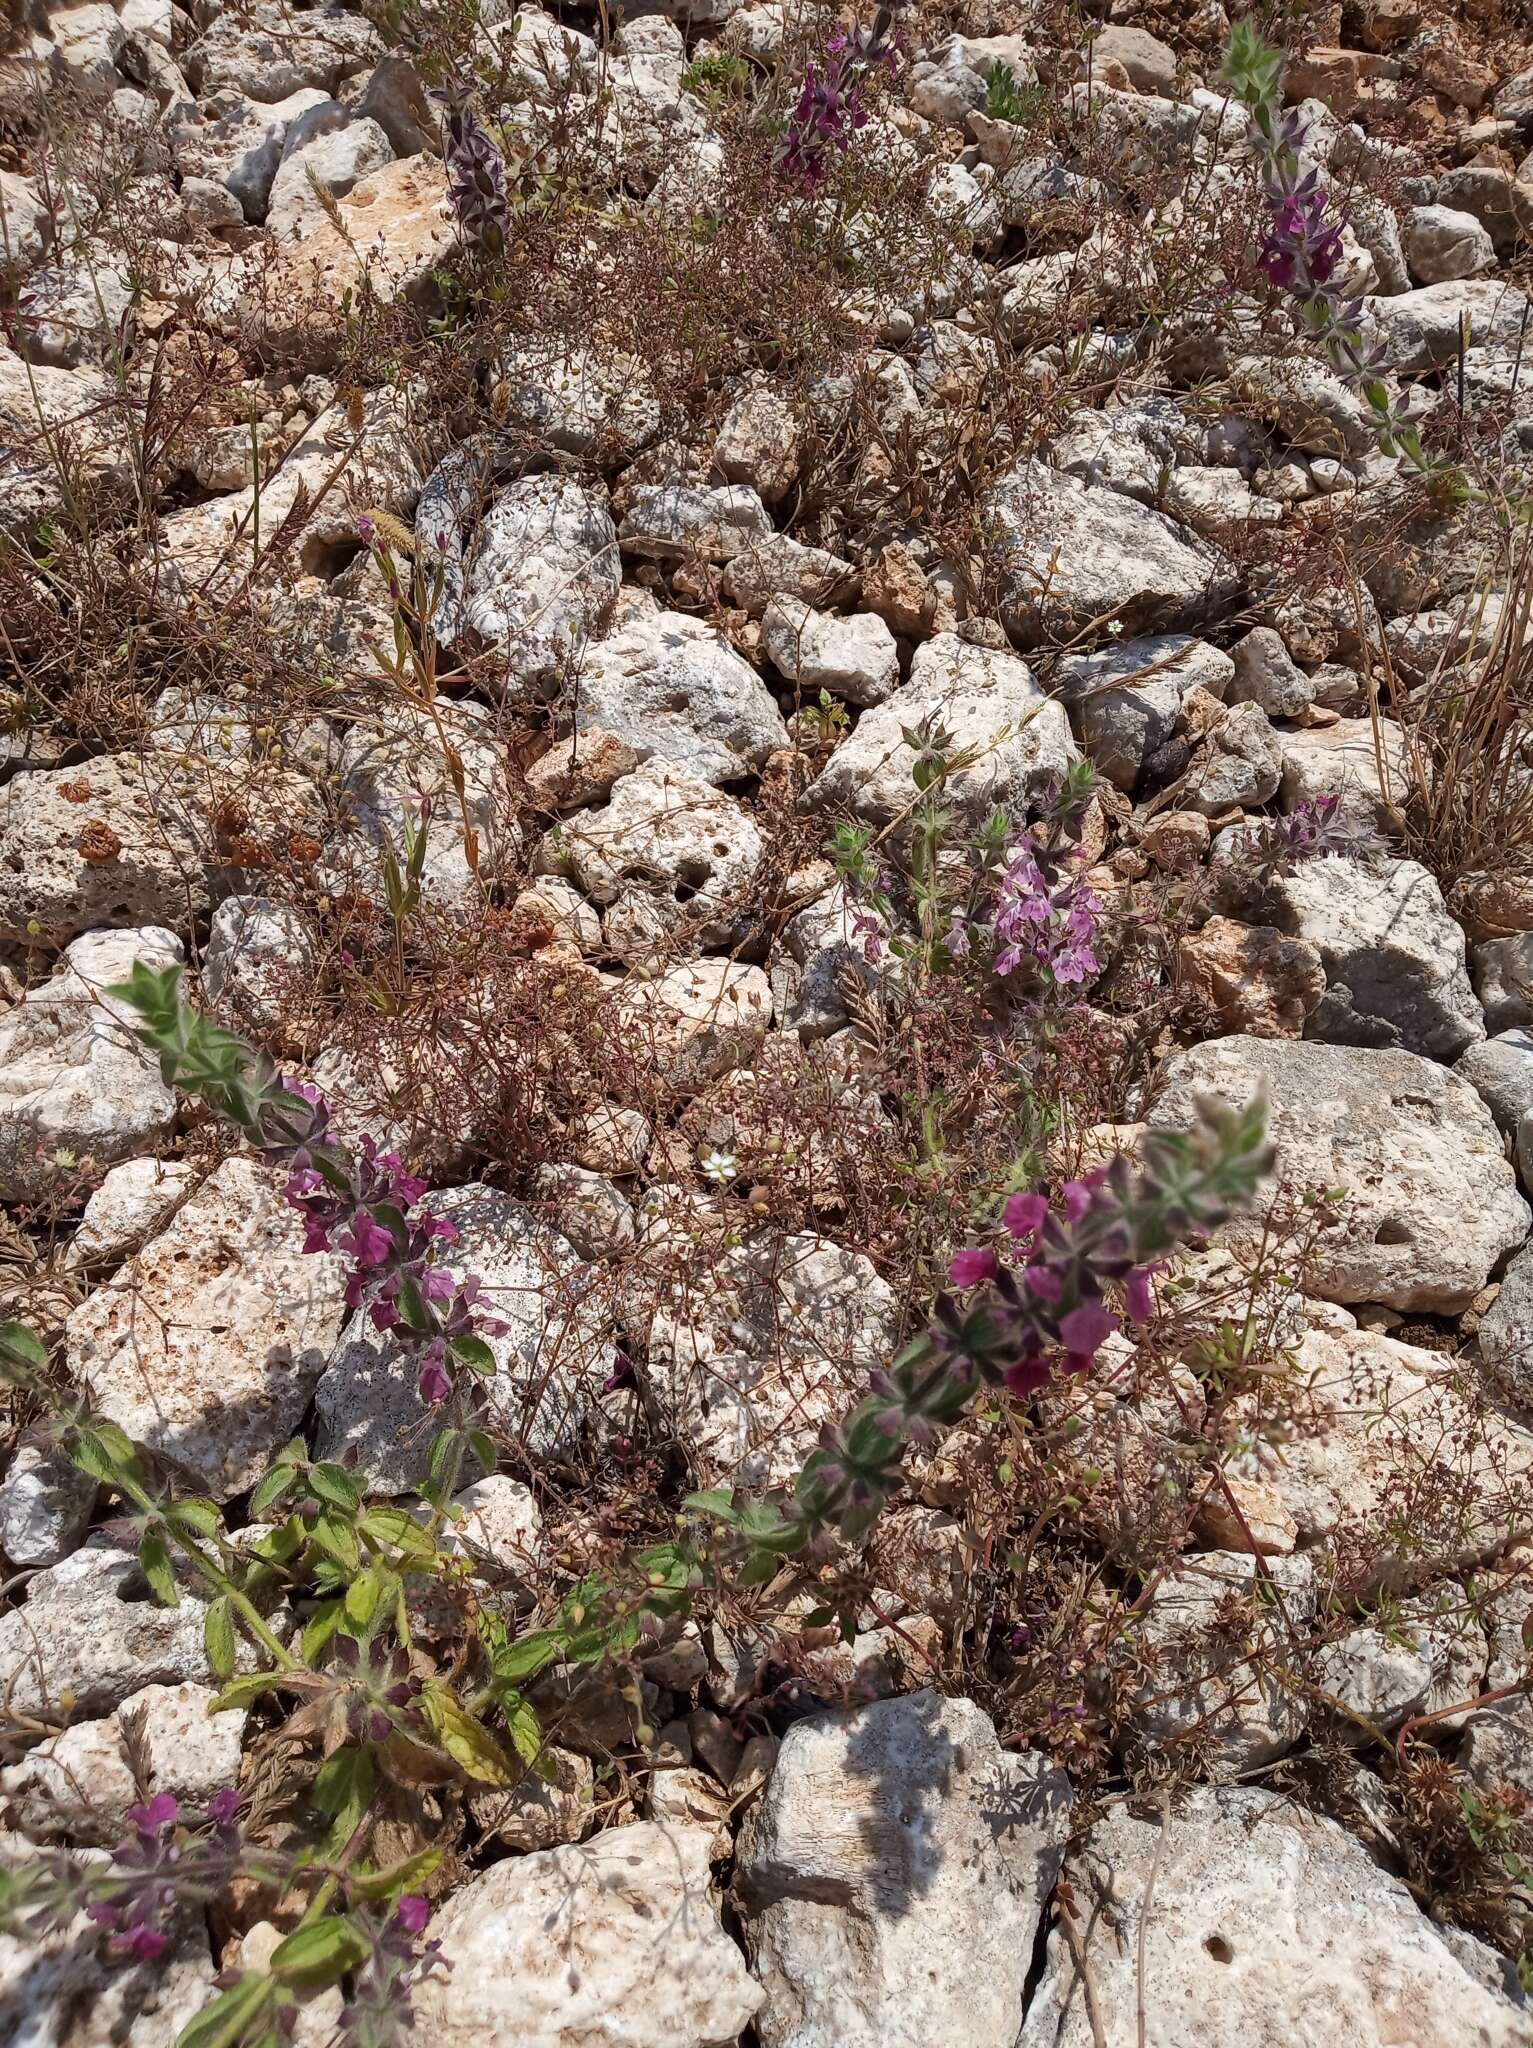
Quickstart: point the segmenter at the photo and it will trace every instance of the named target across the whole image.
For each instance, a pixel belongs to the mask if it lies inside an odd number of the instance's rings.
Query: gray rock
[[[24,319],[17,325],[24,353],[32,362],[65,367],[110,366],[122,359],[133,338],[134,291],[120,266],[100,244],[82,247],[73,260],[33,270],[27,277]]]
[[[1226,1036],[1175,1055],[1167,1064],[1150,1122],[1179,1129],[1191,1126],[1197,1095],[1208,1092],[1241,1109],[1262,1093],[1269,1104],[1269,1128],[1278,1150],[1277,1175],[1290,1185],[1345,1189],[1348,1198],[1339,1217],[1319,1229],[1305,1273],[1307,1291],[1326,1300],[1374,1302],[1402,1309],[1454,1310],[1468,1305],[1504,1254],[1523,1242],[1533,1218],[1519,1193],[1491,1114],[1468,1083],[1417,1054]],[[1253,1210],[1222,1226],[1219,1236],[1237,1250],[1260,1239],[1263,1196]]]
[[[617,536],[604,496],[568,479],[542,474],[513,482],[498,498],[481,525],[466,566],[464,621],[506,654],[508,678],[520,687],[554,682],[579,661],[588,641],[604,631],[622,581]]]
[[[148,1156],[129,1160],[110,1169],[87,1202],[66,1256],[70,1266],[79,1270],[114,1266],[161,1228],[183,1199],[195,1189],[202,1174],[190,1163]]]
[[[596,1397],[613,1368],[614,1343],[596,1296],[597,1275],[560,1235],[539,1222],[521,1203],[481,1185],[432,1193],[430,1208],[455,1223],[459,1231],[448,1262],[453,1272],[480,1276],[484,1313],[509,1325],[505,1333],[487,1338],[497,1366],[486,1386],[500,1427],[525,1443],[534,1458],[570,1450],[595,1412]],[[402,1347],[358,1316],[316,1387],[317,1456],[334,1457],[355,1446],[361,1474],[379,1491],[397,1494],[417,1485],[424,1472],[433,1428],[417,1391],[417,1368]]]
[[[1234,807],[1247,808],[1263,804],[1278,792],[1282,769],[1282,745],[1264,710],[1254,702],[1234,704],[1218,725],[1214,727],[1189,768],[1180,789],[1180,806],[1214,819]]]
[[[1138,1738],[1158,1751],[1174,1751],[1183,1738],[1195,1738],[1206,1768],[1217,1777],[1233,1777],[1284,1755],[1304,1735],[1310,1706],[1300,1691],[1263,1667],[1262,1657],[1282,1656],[1294,1634],[1314,1619],[1317,1602],[1314,1566],[1310,1558],[1276,1555],[1259,1560],[1248,1553],[1214,1551],[1192,1557],[1157,1580],[1142,1616],[1140,1639],[1150,1659],[1151,1676],[1141,1688],[1134,1724]],[[1239,1639],[1244,1649],[1232,1652],[1225,1624],[1232,1606],[1242,1610]],[[1263,1596],[1268,1583],[1276,1587],[1276,1598]]]
[[[1516,1026],[1470,1046],[1455,1063],[1455,1072],[1476,1088],[1504,1133],[1515,1136],[1521,1119],[1533,1110],[1533,1030]]]
[[[167,134],[173,158],[182,174],[222,184],[239,203],[245,221],[255,225],[264,219],[271,189],[279,167],[286,136],[300,117],[315,108],[332,104],[323,91],[306,88],[273,105],[255,105],[238,93],[223,93],[177,106],[167,119]],[[345,119],[344,108],[334,120]]]
[[[1496,255],[1503,260],[1513,255],[1521,239],[1533,239],[1533,186],[1496,164],[1466,164],[1441,174],[1437,190],[1440,203],[1475,218],[1489,235]]]
[[[1391,1730],[1413,1715],[1438,1711],[1479,1692],[1489,1659],[1485,1632],[1461,1589],[1451,1582],[1433,1594],[1418,1596],[1390,1608],[1383,1623],[1367,1623],[1321,1649],[1317,1661],[1317,1680],[1325,1690],[1376,1727]],[[1436,1725],[1448,1731],[1461,1723],[1462,1717],[1449,1716]]]
[[[33,182],[10,170],[0,170],[0,269],[7,273],[28,271],[40,262],[52,239],[53,225],[52,215]]]
[[[649,1330],[648,1388],[711,1483],[722,1480],[753,1487],[789,1484],[818,1439],[819,1429],[853,1407],[870,1373],[886,1367],[895,1347],[898,1318],[894,1296],[866,1258],[815,1235],[760,1228],[712,1262],[706,1294],[685,1283],[655,1313]]]
[[[337,198],[350,192],[359,181],[395,159],[393,150],[380,124],[370,120],[354,120],[337,132],[308,141],[296,150],[285,150],[284,159],[274,179],[268,205],[267,224],[274,233],[299,237],[308,225],[324,218],[326,210],[314,187]]]
[[[1524,1406],[1533,1405],[1533,1246],[1525,1246],[1508,1264],[1494,1303],[1480,1318],[1478,1340],[1482,1358],[1502,1372]]]
[[[985,513],[995,526],[1005,579],[1003,614],[1009,631],[1021,646],[1078,631],[1086,622],[1113,615],[1129,628],[1195,626],[1233,586],[1204,543],[1183,533],[1170,519],[1111,490],[1093,490],[1033,458],[1008,475],[990,494]]]
[[[491,379],[491,397],[498,420],[561,451],[577,455],[597,454],[611,461],[624,461],[655,436],[660,426],[660,409],[642,364],[629,358],[599,356],[558,337],[520,339],[504,352]]]
[[[380,58],[355,109],[359,118],[374,120],[383,129],[397,158],[408,156],[439,146],[439,123],[425,87],[411,59],[392,53]]]
[[[1367,455],[1377,447],[1377,432],[1370,409],[1327,365],[1305,354],[1283,358],[1251,357],[1241,359],[1231,370],[1231,388],[1237,398],[1274,424],[1282,438],[1293,448],[1316,454]]]
[[[786,535],[777,534],[732,559],[723,570],[722,587],[725,595],[753,616],[760,616],[773,596],[792,598],[820,607],[836,604],[856,590],[858,573],[849,562],[818,547],[807,546]]]
[[[793,598],[774,598],[763,615],[762,636],[767,654],[781,674],[807,692],[827,691],[857,706],[869,707],[885,702],[899,684],[899,659],[895,637],[883,619],[874,613],[861,613],[846,617],[824,614]]]
[[[1067,1778],[1036,1753],[1002,1750],[990,1719],[973,1702],[923,1692],[791,1725],[764,1795],[747,1820],[735,1866],[752,1963],[766,1995],[756,2026],[763,2048],[1014,2048],[1035,1937],[1068,1833],[1071,1798]]]
[[[89,1391],[96,1412],[194,1478],[198,1487],[223,1501],[251,1487],[300,1423],[320,1374],[331,1358],[344,1320],[342,1255],[305,1253],[302,1222],[282,1197],[280,1172],[247,1155],[228,1157],[133,1260],[117,1286],[98,1288],[71,1312],[66,1327],[67,1357],[72,1379]]]
[[[287,13],[278,0],[251,0],[249,5],[217,16],[205,33],[185,50],[182,61],[188,79],[201,96],[231,89],[263,104],[278,102],[303,88],[321,89],[328,94],[382,52],[377,32],[364,17],[331,3],[294,15]]]
[[[788,745],[788,732],[776,704],[760,677],[719,632],[690,616],[676,612],[634,610],[608,637],[586,650],[575,705],[577,726],[603,728],[631,746],[641,761],[656,757],[702,782],[716,785],[739,780],[761,768],[771,752]]]
[[[1135,790],[1150,756],[1177,732],[1183,698],[1194,686],[1223,697],[1234,671],[1230,657],[1206,642],[1184,635],[1154,635],[1124,641],[1092,654],[1068,656],[1059,663],[1057,686],[1064,701],[1075,710],[1085,750],[1099,772],[1121,790]]]
[[[1319,950],[1329,983],[1326,994],[1305,1028],[1308,1036],[1342,1044],[1403,1049],[1448,1063],[1485,1034],[1483,1015],[1467,977],[1463,931],[1448,912],[1435,878],[1418,862],[1401,860],[1367,862],[1327,855],[1304,863],[1272,885],[1272,923],[1290,935],[1302,938]]]
[[[214,913],[203,961],[203,991],[212,1002],[226,1002],[241,1022],[262,1031],[280,1025],[304,1008],[314,992],[320,957],[318,937],[307,917],[293,905],[260,896],[227,897]]]
[[[1058,1924],[1049,1937],[1042,1980],[1028,2010],[1017,2048],[1125,2048],[1140,2036],[1157,2047],[1240,2042],[1243,2048],[1290,2048],[1307,2033],[1370,2048],[1428,2048],[1451,2042],[1482,2048],[1521,2048],[1528,2038],[1526,2020],[1509,1999],[1471,1975],[1402,1882],[1387,1873],[1337,1824],[1305,1810],[1286,1794],[1250,1787],[1198,1787],[1159,1818],[1139,1818],[1127,1803],[1114,1806],[1067,1862],[1075,1940]]]
[[[625,551],[657,559],[699,558],[706,561],[729,562],[774,536],[770,515],[756,491],[738,483],[713,486],[672,483],[637,487],[618,531]]]
[[[1494,1034],[1533,1024],[1533,933],[1519,933],[1505,937],[1485,940],[1474,946],[1471,958],[1473,979],[1483,1008],[1487,1028]]]
[[[1497,255],[1490,234],[1474,215],[1439,204],[1414,207],[1407,221],[1403,240],[1412,279],[1427,286],[1472,277],[1496,267]]]
[[[1282,733],[1281,740],[1282,767],[1281,804],[1286,813],[1303,802],[1325,795],[1339,796],[1338,823],[1358,834],[1393,833],[1410,787],[1405,740],[1397,724],[1382,718],[1377,733],[1370,718],[1340,719],[1335,725]]]
[[[1312,680],[1294,663],[1280,634],[1270,627],[1256,627],[1232,648],[1235,676],[1226,694],[1229,702],[1253,701],[1272,718],[1299,718],[1313,700]]]
[[[979,748],[979,759],[947,780],[943,796],[970,825],[977,825],[997,807],[1019,809],[1078,757],[1064,709],[1047,698],[1021,658],[943,633],[918,648],[908,681],[878,706],[865,713],[804,796],[809,809],[848,806],[869,823],[885,825],[906,809],[915,793],[911,773],[915,754],[902,735],[931,717],[952,733],[956,749]]]
[[[215,1967],[201,1914],[178,1915],[168,1953],[145,1963],[113,1950],[109,1930],[92,1922],[83,1910],[59,1929],[41,1936],[0,1934],[0,2037],[19,2048],[158,2048],[169,2048],[214,1998]],[[35,1861],[30,1851],[17,1860],[15,1841],[7,1845],[6,1861]]]
[[[607,805],[566,818],[557,829],[557,852],[589,899],[603,906],[606,944],[615,957],[634,963],[652,960],[684,933],[704,945],[722,944],[731,932],[763,854],[763,839],[749,815],[732,799],[679,768],[655,758],[615,783]]]
[[[69,1712],[86,1719],[109,1715],[133,1694],[149,1684],[207,1683],[210,1679],[202,1634],[206,1605],[197,1582],[178,1572],[180,1604],[172,1609],[155,1604],[134,1553],[92,1542],[29,1580],[24,1602],[0,1617],[0,1683],[13,1713],[49,1717],[62,1714],[65,1693],[72,1695]]]
[[[64,1453],[45,1444],[22,1440],[0,1485],[0,1551],[13,1570],[24,1571],[52,1566],[77,1549],[84,1540],[97,1491],[96,1482],[80,1471]]]
[[[1433,284],[1396,296],[1371,299],[1364,315],[1369,337],[1382,341],[1390,367],[1401,374],[1444,366],[1455,358],[1461,344],[1461,317],[1468,314],[1477,344],[1515,346],[1528,316],[1529,296],[1514,285],[1498,280],[1464,280]]]
[[[998,63],[1009,67],[1019,87],[1034,83],[1037,75],[1030,48],[1020,35],[980,38],[953,34],[923,50],[912,66],[910,85],[911,104],[916,112],[935,122],[962,127],[968,114],[984,110],[992,71]]]
[[[88,1165],[98,1171],[167,1136],[175,1124],[176,1096],[160,1077],[155,1059],[135,1039],[136,1014],[105,991],[128,977],[136,959],[156,969],[183,961],[185,951],[172,933],[158,926],[136,931],[89,933],[67,947],[60,971],[0,1017],[0,1200],[37,1200],[60,1181],[73,1182]]]

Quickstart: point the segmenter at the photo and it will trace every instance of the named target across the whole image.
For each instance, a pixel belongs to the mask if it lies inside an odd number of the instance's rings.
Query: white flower
[[[737,1158],[732,1152],[714,1149],[705,1154],[699,1163],[701,1173],[720,1186],[727,1186],[738,1177],[739,1168]]]

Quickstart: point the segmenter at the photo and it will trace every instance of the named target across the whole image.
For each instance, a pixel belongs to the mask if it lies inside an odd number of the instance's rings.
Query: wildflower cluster
[[[801,1474],[776,1547],[790,1549],[832,1524],[850,1539],[865,1532],[897,1488],[908,1446],[931,1444],[985,1386],[1028,1398],[1056,1372],[1083,1372],[1124,1318],[1137,1322],[1152,1313],[1152,1272],[1168,1252],[1249,1201],[1271,1161],[1262,1103],[1238,1115],[1209,1100],[1193,1132],[1151,1131],[1137,1170],[1121,1159],[1085,1180],[1067,1184],[1053,1202],[1039,1194],[1015,1194],[1004,1207],[1002,1243],[958,1253],[927,1330],[902,1351],[852,1416],[826,1430]]]
[[[1357,851],[1366,842],[1341,821],[1339,795],[1326,794],[1299,802],[1289,814],[1263,820],[1243,833],[1232,849],[1228,861],[1260,889],[1291,873],[1305,861],[1323,854]]]
[[[1245,103],[1250,115],[1250,137],[1260,160],[1269,224],[1257,264],[1274,287],[1292,295],[1305,328],[1318,340],[1332,368],[1370,408],[1382,453],[1403,455],[1422,472],[1435,466],[1422,450],[1417,432],[1382,380],[1388,359],[1381,343],[1370,348],[1362,338],[1362,300],[1347,297],[1338,280],[1346,216],[1332,209],[1332,197],[1318,169],[1302,160],[1307,128],[1295,113],[1281,113],[1282,54],[1264,41],[1248,20],[1233,27],[1223,75],[1235,96]]]
[[[827,43],[825,60],[820,68],[808,65],[802,88],[776,155],[778,170],[813,191],[823,182],[832,153],[846,153],[853,134],[867,123],[868,115],[863,95],[869,80],[881,66],[892,70],[898,61],[897,45],[891,34],[892,18],[888,10],[881,7],[870,29],[853,28],[836,32]]]
[[[964,957],[980,946],[988,953],[993,973],[1005,977],[1026,966],[1048,987],[1077,986],[1101,970],[1093,944],[1102,904],[1085,880],[1080,837],[1093,786],[1089,765],[1080,764],[1042,797],[1034,826],[1007,846],[1004,860],[994,874],[992,897],[979,916],[969,917],[955,909],[946,947],[954,957]]]
[[[158,1054],[165,1083],[200,1093],[236,1124],[263,1158],[290,1168],[283,1196],[304,1218],[306,1252],[340,1251],[350,1260],[344,1298],[352,1309],[365,1308],[376,1329],[389,1331],[415,1363],[422,1400],[440,1404],[460,1388],[459,1367],[485,1377],[495,1368],[486,1339],[507,1326],[483,1313],[478,1275],[460,1277],[436,1261],[439,1247],[457,1237],[453,1223],[420,1207],[426,1184],[406,1171],[402,1160],[364,1135],[356,1152],[336,1139],[328,1106],[314,1086],[282,1075],[247,1043],[180,1004],[180,968],[155,971],[136,961],[130,980],[110,992],[139,1012],[139,1038]],[[467,1405],[480,1405],[472,1381],[461,1382]]]
[[[448,197],[462,237],[492,259],[504,256],[509,233],[510,220],[505,162],[473,106],[471,85],[461,77],[453,77],[436,96],[443,105],[443,153],[448,176]]]

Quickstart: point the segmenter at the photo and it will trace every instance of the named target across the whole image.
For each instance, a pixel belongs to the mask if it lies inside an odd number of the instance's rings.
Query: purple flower
[[[419,1935],[424,1929],[430,1917],[429,1903],[418,1895],[404,1894],[399,1900],[396,1907],[396,1917],[406,1933],[412,1936]]]
[[[1119,1328],[1118,1319],[1107,1311],[1100,1302],[1086,1301],[1062,1316],[1059,1323],[1059,1334],[1068,1352],[1078,1357],[1091,1358],[1108,1336]]]
[[[421,1366],[418,1381],[418,1391],[421,1399],[428,1405],[434,1405],[446,1399],[452,1390],[452,1380],[443,1358],[436,1356],[428,1356]]]
[[[207,1808],[208,1818],[221,1828],[231,1827],[240,1812],[243,1801],[236,1788],[225,1786],[215,1793]]]
[[[997,1276],[999,1268],[995,1253],[988,1249],[967,1249],[954,1254],[947,1271],[948,1285],[958,1288],[968,1288],[993,1279]]]
[[[175,1822],[179,1813],[179,1801],[167,1791],[157,1794],[146,1803],[132,1806],[127,1811],[127,1817],[142,1834],[156,1837],[162,1828]]]
[[[1002,1213],[1002,1221],[1009,1234],[1020,1244],[1029,1244],[1049,1215],[1048,1199],[1036,1193],[1017,1193],[1008,1198]]]
[[[1126,1312],[1133,1321],[1144,1321],[1154,1313],[1153,1275],[1160,1269],[1157,1263],[1132,1269],[1124,1284],[1124,1299]]]

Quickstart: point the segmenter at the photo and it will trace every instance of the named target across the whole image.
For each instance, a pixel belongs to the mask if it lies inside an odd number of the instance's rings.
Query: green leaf
[[[482,1377],[492,1377],[497,1369],[494,1355],[486,1341],[473,1335],[464,1335],[451,1340],[448,1349],[454,1359]]]
[[[502,1693],[498,1701],[513,1747],[524,1764],[536,1769],[542,1759],[543,1745],[542,1731],[536,1712],[517,1692]]]
[[[223,1526],[222,1514],[214,1502],[201,1497],[189,1496],[168,1503],[164,1510],[165,1520],[173,1527],[195,1538],[206,1539],[220,1534]]]
[[[500,1786],[513,1785],[517,1780],[516,1772],[488,1729],[467,1713],[447,1687],[436,1681],[428,1681],[419,1695],[419,1706],[443,1750],[472,1781]]]
[[[345,1617],[344,1599],[337,1597],[324,1602],[314,1613],[305,1625],[299,1653],[305,1664],[312,1665],[319,1653],[335,1634]]]
[[[373,1507],[360,1516],[356,1525],[359,1533],[374,1542],[397,1549],[410,1558],[431,1561],[435,1555],[434,1547],[426,1533],[406,1511],[392,1507]]]
[[[210,1707],[210,1713],[222,1712],[230,1709],[249,1707],[280,1683],[281,1673],[266,1671],[242,1675],[233,1679],[221,1689]]]
[[[563,1655],[569,1640],[569,1632],[562,1629],[545,1629],[530,1632],[493,1656],[493,1666],[497,1677],[511,1681],[526,1680],[536,1675]]]
[[[311,1793],[315,1806],[332,1817],[333,1823],[325,1853],[337,1854],[358,1827],[373,1797],[377,1782],[377,1772],[372,1752],[365,1747],[346,1746],[335,1751],[322,1766],[315,1778]]]
[[[299,1476],[293,1467],[278,1464],[266,1473],[252,1491],[249,1503],[249,1512],[253,1518],[260,1519],[291,1490]]]
[[[683,1506],[693,1512],[710,1516],[732,1526],[738,1526],[739,1516],[734,1507],[733,1491],[727,1487],[692,1493],[684,1498]]]
[[[265,1971],[248,1971],[204,2007],[177,2036],[176,2048],[264,2048],[267,2041],[276,2041],[276,1980]]]
[[[31,1387],[46,1372],[47,1354],[42,1342],[29,1327],[18,1321],[0,1322],[0,1380],[17,1387]]]
[[[376,1568],[367,1567],[348,1586],[344,1598],[346,1619],[357,1628],[365,1629],[371,1624],[378,1609],[383,1592],[383,1577]]]
[[[118,1426],[108,1421],[94,1420],[80,1423],[68,1447],[71,1460],[83,1472],[104,1484],[115,1484],[122,1478],[140,1476],[135,1446]]]
[[[370,1950],[366,1938],[346,1919],[330,1915],[298,1929],[277,1945],[270,1959],[271,1972],[282,1984],[321,1985],[332,1983],[363,1961]]]
[[[324,1555],[330,1558],[349,1574],[357,1569],[360,1558],[355,1532],[348,1522],[328,1510],[318,1515],[309,1526],[310,1541]]]
[[[355,1482],[341,1465],[327,1462],[314,1465],[308,1473],[308,1485],[315,1496],[348,1517],[354,1517],[360,1509],[363,1497]]]
[[[233,1624],[231,1599],[228,1595],[220,1595],[209,1604],[204,1620],[204,1643],[207,1660],[215,1677],[225,1681],[233,1675],[237,1652],[236,1636]]]
[[[179,1606],[180,1594],[172,1568],[169,1550],[163,1533],[158,1528],[150,1528],[142,1537],[139,1548],[139,1564],[157,1601],[164,1607],[173,1608]]]
[[[374,1900],[391,1898],[431,1874],[440,1864],[443,1856],[439,1850],[424,1850],[379,1871],[366,1871],[353,1868],[347,1872],[347,1889],[363,1899]]]
[[[473,1455],[486,1475],[491,1477],[496,1473],[498,1465],[498,1455],[493,1441],[487,1432],[477,1429],[467,1432],[468,1442]]]

